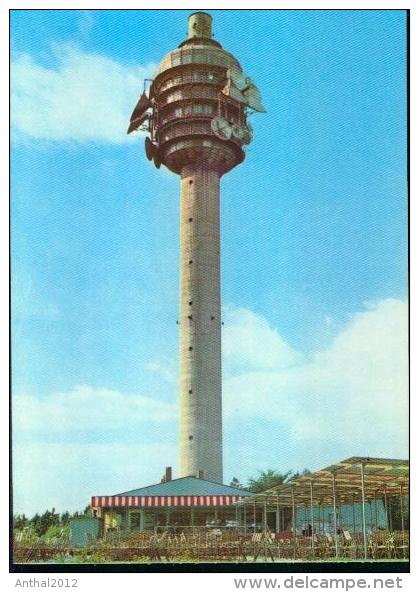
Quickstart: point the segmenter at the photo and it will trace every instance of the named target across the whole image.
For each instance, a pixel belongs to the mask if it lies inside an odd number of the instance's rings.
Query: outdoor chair
[[[324,556],[328,558],[331,558],[335,556],[335,544],[333,536],[329,533],[326,533],[324,539]]]
[[[226,532],[220,537],[218,541],[219,550],[219,554],[222,558],[231,559],[242,559],[246,560],[246,556],[244,550],[243,537],[236,532]]]
[[[349,531],[344,529],[343,532],[342,542],[339,548],[340,553],[339,554],[340,556],[355,559],[357,555],[357,548],[356,541],[352,537]]]
[[[284,538],[280,537],[278,542],[279,542],[279,556],[285,559],[292,559],[294,556],[294,547],[290,538],[284,537]]]
[[[295,538],[294,559],[301,560],[307,559],[312,554],[311,543],[311,539],[307,539],[307,537],[303,536],[298,536]]]
[[[328,558],[332,556],[332,551],[328,541],[324,534],[316,534],[315,550],[316,558],[323,559]]]
[[[393,533],[394,539],[394,548],[395,556],[398,558],[404,559],[408,558],[409,554],[409,538],[408,534],[404,532],[397,531]]]
[[[314,535],[305,537],[304,543],[301,547],[301,552],[300,554],[302,559],[312,559],[321,558],[324,554],[324,540],[317,534],[312,534]]]
[[[387,532],[381,532],[377,531],[373,537],[373,559],[377,559],[390,558],[391,552],[391,538]]]
[[[253,561],[256,562],[259,557],[264,556],[267,560],[268,554],[272,561],[274,561],[274,549],[276,552],[276,546],[275,541],[271,537],[271,533],[270,532],[266,533],[253,533],[252,537],[252,541]]]

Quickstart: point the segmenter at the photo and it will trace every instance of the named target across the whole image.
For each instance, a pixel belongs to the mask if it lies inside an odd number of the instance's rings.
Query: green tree
[[[25,514],[19,515],[21,514],[17,514],[13,516],[13,528],[17,530],[23,530],[29,523],[29,521]]]
[[[288,480],[293,480],[303,476],[307,476],[311,474],[311,471],[308,469],[306,468],[301,471],[298,471],[292,474]]]
[[[37,512],[30,520],[30,524],[33,528],[38,536],[40,536],[43,534],[42,532],[41,517]]]
[[[259,471],[259,476],[249,478],[248,483],[248,489],[252,492],[259,493],[272,488],[288,481],[292,475],[292,471],[288,471],[284,473],[282,473],[273,469],[269,469],[265,471]]]
[[[230,486],[233,487],[241,489],[245,488],[244,487],[236,477],[233,477],[230,483]]]
[[[62,513],[60,517],[60,524],[64,526],[68,525],[71,516],[69,512],[67,511],[63,513]]]
[[[34,527],[35,531],[38,536],[43,536],[48,530],[51,526],[55,526],[59,524],[59,514],[55,512],[55,508],[53,508],[52,511],[47,510],[40,516],[37,512],[30,521],[31,525]]]

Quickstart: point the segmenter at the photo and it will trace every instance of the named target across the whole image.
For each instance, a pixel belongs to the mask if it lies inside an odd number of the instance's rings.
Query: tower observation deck
[[[245,157],[244,146],[252,141],[252,129],[247,119],[252,111],[264,112],[259,91],[250,78],[245,76],[237,59],[212,38],[212,18],[208,13],[198,12],[190,15],[188,23],[188,38],[163,58],[147,92],[146,86],[132,114],[128,134],[137,129],[148,132],[145,145],[147,158],[159,168],[162,164],[180,176],[180,292],[179,335],[180,370],[179,377],[180,425],[180,477],[194,475],[211,481],[222,482],[222,413],[221,346],[220,255],[220,180],[223,175],[242,162]]]

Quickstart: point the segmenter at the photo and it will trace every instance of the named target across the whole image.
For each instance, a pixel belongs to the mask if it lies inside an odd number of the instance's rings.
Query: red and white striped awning
[[[105,507],[197,507],[208,506],[212,507],[217,506],[230,506],[242,499],[241,496],[212,495],[208,496],[93,496],[91,502],[92,508]]]

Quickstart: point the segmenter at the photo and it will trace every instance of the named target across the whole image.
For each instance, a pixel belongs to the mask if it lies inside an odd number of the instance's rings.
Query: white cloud
[[[171,385],[176,385],[178,381],[178,376],[177,372],[178,366],[177,359],[176,361],[171,358],[167,357],[162,360],[158,360],[149,362],[145,365],[145,369],[161,378],[166,382]]]
[[[54,508],[58,511],[71,511],[82,510],[90,501],[92,495],[104,495],[116,494],[153,483],[159,482],[167,464],[176,467],[177,457],[177,443],[159,439],[157,433],[155,441],[151,444],[137,443],[97,443],[93,444],[67,443],[45,443],[33,442],[29,447],[24,442],[14,445],[13,463],[14,513],[24,512],[28,515]]]
[[[271,330],[264,319],[252,320],[255,332],[253,339],[248,325],[249,313],[237,311],[235,322],[235,340],[230,337],[225,359],[224,406],[227,422],[252,418],[256,421],[276,422],[278,429],[266,426],[265,440],[281,449],[281,454],[287,454],[293,465],[317,467],[327,458],[330,462],[340,460],[342,456],[360,455],[405,457],[408,453],[408,380],[407,337],[407,306],[405,302],[389,299],[368,306],[366,310],[353,316],[351,321],[327,350],[314,353],[303,361],[302,356],[290,356],[282,338]],[[260,359],[260,366],[238,374],[230,373],[230,358],[234,369],[243,350],[240,324],[249,343],[259,344],[270,343],[266,350],[268,364]],[[283,361],[274,369],[271,351],[285,352]],[[245,349],[243,360],[247,360],[249,352]]]
[[[246,308],[225,308],[224,314],[225,320],[225,327],[223,333],[223,355],[228,363],[228,368],[230,372],[235,368],[256,368],[277,369],[291,366],[301,361],[302,355],[294,350],[286,343],[275,329],[271,327],[266,319]]]
[[[13,425],[16,432],[30,432],[45,433],[50,437],[55,434],[61,437],[66,433],[79,432],[86,434],[97,432],[105,434],[108,430],[125,432],[146,427],[160,425],[169,422],[173,422],[177,414],[177,406],[138,394],[128,394],[113,390],[102,388],[94,388],[87,386],[78,386],[71,391],[54,393],[43,397],[22,394],[13,396]]]
[[[142,81],[153,73],[155,65],[125,65],[104,56],[85,52],[73,45],[55,44],[53,50],[57,67],[47,67],[39,64],[28,54],[23,54],[11,64],[11,121],[15,137],[28,136],[34,139],[41,139],[53,141],[71,141],[84,142],[93,141],[119,143],[129,140],[126,134],[130,115],[138,97],[142,90]]]
[[[177,461],[177,405],[164,402],[137,394],[128,394],[109,389],[79,386],[68,392],[58,392],[42,397],[23,395],[13,395],[13,465],[14,511],[30,514],[54,507],[59,511],[83,509],[89,502],[92,495],[116,493],[159,481],[166,465],[175,466]]]

